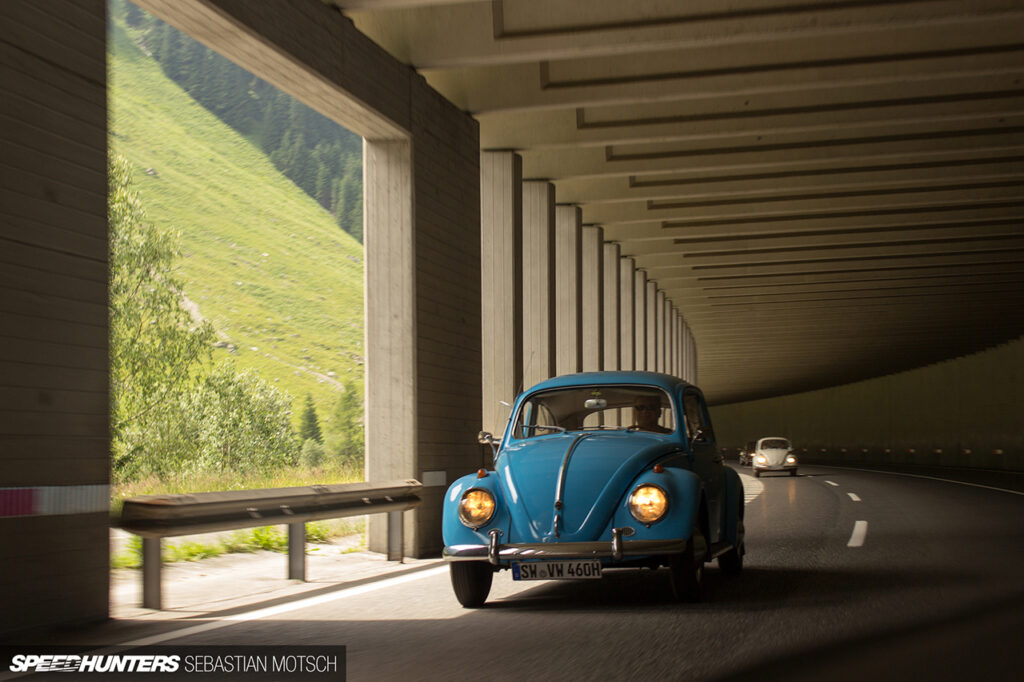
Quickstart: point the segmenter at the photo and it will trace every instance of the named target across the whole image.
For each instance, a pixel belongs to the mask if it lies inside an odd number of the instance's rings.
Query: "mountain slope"
[[[187,298],[235,350],[217,349],[218,358],[232,353],[239,367],[252,367],[297,399],[312,392],[320,416],[327,417],[341,385],[362,381],[363,307],[362,245],[335,225],[333,217],[279,172],[257,148],[195,102],[163,74],[159,67],[132,42],[122,25],[113,26],[110,39],[109,87],[111,150],[127,157],[135,169],[135,181],[151,222],[181,233],[184,253],[180,264]],[[292,404],[297,417],[300,403]]]

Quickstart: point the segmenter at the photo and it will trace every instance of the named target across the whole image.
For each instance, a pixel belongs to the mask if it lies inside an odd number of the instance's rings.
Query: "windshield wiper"
[[[524,437],[532,437],[538,435],[536,430],[550,430],[565,433],[568,429],[557,425],[543,425],[540,424],[536,425],[522,426],[523,434],[530,434]]]

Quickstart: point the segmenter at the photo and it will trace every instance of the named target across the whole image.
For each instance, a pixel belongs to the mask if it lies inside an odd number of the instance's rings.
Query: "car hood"
[[[657,460],[681,449],[678,443],[663,436],[649,433],[616,431],[559,434],[515,442],[503,450],[496,467],[502,491],[511,514],[511,542],[544,542],[597,540],[605,529],[617,506],[638,474]],[[562,467],[568,456],[558,536],[554,532],[555,506]]]

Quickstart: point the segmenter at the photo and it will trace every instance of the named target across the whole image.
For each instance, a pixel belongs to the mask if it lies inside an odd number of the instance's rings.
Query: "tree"
[[[305,406],[300,417],[299,438],[304,442],[309,439],[312,439],[319,443],[322,443],[322,434],[314,402],[311,394],[307,392]]]
[[[198,469],[268,471],[296,464],[299,447],[291,421],[291,397],[263,379],[253,370],[237,371],[230,361],[224,361],[216,366],[202,381],[189,402],[189,412],[196,422],[198,453],[194,466]]]
[[[109,186],[108,205],[110,241],[110,331],[111,433],[114,476],[126,477],[143,470],[155,470],[154,459],[188,449],[188,438],[184,421],[176,418],[195,383],[197,372],[211,356],[214,333],[208,322],[195,322],[182,305],[182,288],[173,264],[180,254],[179,237],[145,222],[145,214],[138,196],[132,187],[130,165],[124,157],[112,156],[108,166]]]
[[[340,464],[362,462],[365,449],[365,432],[363,422],[363,402],[355,385],[349,385],[340,393],[332,415],[327,434],[325,448],[328,454]]]

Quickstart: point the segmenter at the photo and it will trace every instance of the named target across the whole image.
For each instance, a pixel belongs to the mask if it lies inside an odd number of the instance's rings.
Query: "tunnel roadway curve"
[[[666,572],[614,571],[598,582],[513,582],[507,570],[497,575],[487,606],[478,610],[461,609],[452,595],[446,568],[442,562],[375,583],[256,611],[161,633],[150,644],[345,644],[349,680],[457,680],[463,677],[518,680],[702,680],[709,679],[864,680],[1022,679],[1020,627],[1024,626],[1024,495],[974,486],[867,471],[807,466],[795,477],[768,474],[756,480],[741,468],[746,488],[747,557],[742,575],[723,577],[712,564],[705,573],[706,601],[696,605],[671,603]],[[118,629],[144,642],[146,626]]]

